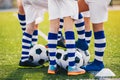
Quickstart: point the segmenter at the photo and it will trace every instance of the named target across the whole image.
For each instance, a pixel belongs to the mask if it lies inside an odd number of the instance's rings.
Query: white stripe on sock
[[[102,57],[95,55],[95,59],[99,61],[103,61],[103,55]]]
[[[58,36],[61,36],[61,34],[58,34]]]
[[[32,46],[31,45],[30,43],[26,43],[22,42],[22,45],[28,46]]]
[[[33,35],[32,38],[33,39],[38,39],[38,36],[37,35]]]
[[[91,37],[85,37],[85,40],[89,41],[90,39],[91,41]]]
[[[21,59],[21,62],[24,62],[28,60],[28,58],[24,58],[26,59]]]
[[[60,22],[60,25],[63,25],[63,22]]]
[[[105,48],[106,47],[101,48],[95,47],[95,51],[100,52],[104,52]]]
[[[56,56],[50,56],[50,60],[56,60]]]
[[[85,34],[81,34],[83,35],[78,35],[78,38],[81,39],[85,39]]]
[[[57,48],[50,48],[48,49],[49,53],[58,51],[55,49]]]
[[[106,43],[106,39],[105,38],[103,39],[95,39],[95,43],[100,44],[102,43]]]
[[[28,36],[23,36],[23,39],[30,41],[31,41],[31,38],[27,37]]]
[[[29,57],[29,55],[28,54],[24,55],[26,54],[22,54],[22,57]]]
[[[23,47],[22,51],[27,52],[29,52],[29,49],[24,49]]]
[[[22,28],[26,28],[26,25],[22,26],[24,25],[21,25]]]
[[[75,40],[66,40],[66,45],[69,44],[75,44]]]
[[[32,41],[32,45],[36,45],[37,43],[37,41]]]
[[[24,20],[19,20],[20,23],[26,23],[26,21]]]
[[[48,40],[48,44],[57,44],[57,40]]]
[[[75,22],[73,23],[77,24],[85,21],[84,20],[82,17],[81,19],[75,20]]]
[[[75,61],[75,56],[73,57],[68,57],[68,62],[72,62]]]
[[[67,53],[75,53],[75,50],[77,49],[73,48],[71,49],[70,47],[68,50],[67,48]]]

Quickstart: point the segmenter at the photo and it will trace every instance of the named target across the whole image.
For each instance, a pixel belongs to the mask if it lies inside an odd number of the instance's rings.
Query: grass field
[[[12,12],[0,12],[0,80],[66,80],[64,79],[69,80],[67,79],[74,80],[83,79],[87,79],[89,78],[94,79],[94,77],[92,74],[88,73],[84,74],[86,75],[72,76],[67,76],[65,72],[62,69],[58,74],[54,75],[51,75],[47,74],[48,63],[47,65],[46,63],[44,67],[42,66],[34,68],[29,68],[19,67],[18,65],[21,54],[21,42],[22,32],[19,24],[17,18],[13,15],[16,13]],[[115,79],[116,78],[120,78],[120,40],[120,11],[109,11],[109,21],[105,23],[105,27],[107,42],[107,47],[105,51],[104,59],[105,67],[110,68],[116,75]],[[41,23],[39,29],[44,32],[47,36],[47,32],[49,31],[48,25],[49,27],[49,23],[47,19],[48,15],[46,12],[45,17],[45,21]],[[91,60],[93,60],[94,55],[94,51],[93,36],[91,42],[90,46]],[[40,43],[44,45],[47,43],[43,38],[39,36],[39,40],[38,43]]]

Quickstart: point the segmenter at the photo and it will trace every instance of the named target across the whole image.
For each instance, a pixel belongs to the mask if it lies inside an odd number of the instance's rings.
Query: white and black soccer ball
[[[86,65],[87,65],[90,59],[90,54],[88,50],[84,51],[80,49],[76,49],[82,54],[83,62],[84,67]]]
[[[57,49],[56,57],[56,61],[57,65],[61,67],[62,63],[61,65],[61,60],[63,56],[65,53],[66,52],[62,49]]]
[[[47,51],[45,47],[43,45],[37,44],[35,45],[30,49],[29,56],[29,60],[31,60],[33,64],[34,63],[37,65],[42,65],[47,61],[48,61]]]
[[[78,51],[76,49],[75,56],[75,64],[78,68],[79,67],[83,66],[83,61],[82,54]],[[61,67],[67,70],[68,66],[68,56],[66,51],[65,54],[61,57],[60,61],[61,63]]]
[[[65,53],[60,60],[61,64],[61,67],[66,70],[67,70],[68,66],[68,56],[66,52]]]
[[[75,57],[75,62],[77,67],[79,67],[83,66],[83,61],[84,63],[83,57],[81,53],[82,52],[80,52],[76,50]]]

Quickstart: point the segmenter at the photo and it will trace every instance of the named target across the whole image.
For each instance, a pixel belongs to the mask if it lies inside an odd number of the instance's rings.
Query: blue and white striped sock
[[[74,32],[72,31],[66,31],[65,34],[66,41],[66,45],[68,57],[68,63],[69,61],[68,65],[71,67],[75,67],[75,43]]]
[[[95,58],[94,62],[98,63],[103,62],[103,58],[104,52],[106,45],[106,41],[104,31],[97,31],[99,32],[94,32],[95,42]]]
[[[38,36],[38,30],[34,30],[32,37],[32,45],[33,45],[37,44]]]
[[[24,32],[26,28],[26,20],[25,15],[22,15],[18,13],[18,17],[22,31],[24,34]]]
[[[50,61],[50,65],[56,66],[56,53],[57,49],[56,51],[57,42],[58,34],[54,33],[49,33],[48,36],[48,49]]]
[[[58,40],[60,40],[61,39],[63,35],[62,34],[63,22],[64,22],[63,19],[60,19],[60,25],[58,33]]]
[[[32,35],[25,32],[23,33],[22,44],[22,54],[21,61],[23,62],[29,59],[29,52],[31,44]]]
[[[79,14],[79,19],[75,21],[75,25],[77,30],[78,35],[78,39],[85,40],[85,30],[84,19],[82,15],[83,14]]]
[[[76,47],[81,49],[85,51],[86,50],[88,49],[88,45],[85,39],[85,30],[84,19],[82,15],[83,14],[79,14],[79,18],[76,22],[75,20],[75,25],[77,30],[78,36],[78,42],[76,43]]]
[[[91,31],[86,31],[85,34],[85,39],[89,46],[90,44],[90,43],[92,35],[92,31],[90,30]]]

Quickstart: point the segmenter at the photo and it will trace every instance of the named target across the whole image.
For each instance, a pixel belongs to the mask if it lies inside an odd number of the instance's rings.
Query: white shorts
[[[90,14],[90,18],[92,23],[99,23],[107,21],[108,17],[108,6],[111,0],[85,0],[89,7]]]
[[[23,5],[26,17],[26,22],[27,24],[31,23],[35,21],[35,24],[37,24],[43,21],[44,17],[44,14],[47,10],[48,12],[48,0],[23,0]]]
[[[69,16],[71,16],[71,18],[76,19],[78,19],[78,2],[74,0],[48,0],[48,6],[49,14],[49,18],[50,20],[53,19],[61,18]]]
[[[82,12],[83,17],[90,17],[90,11],[84,11],[86,12]]]

